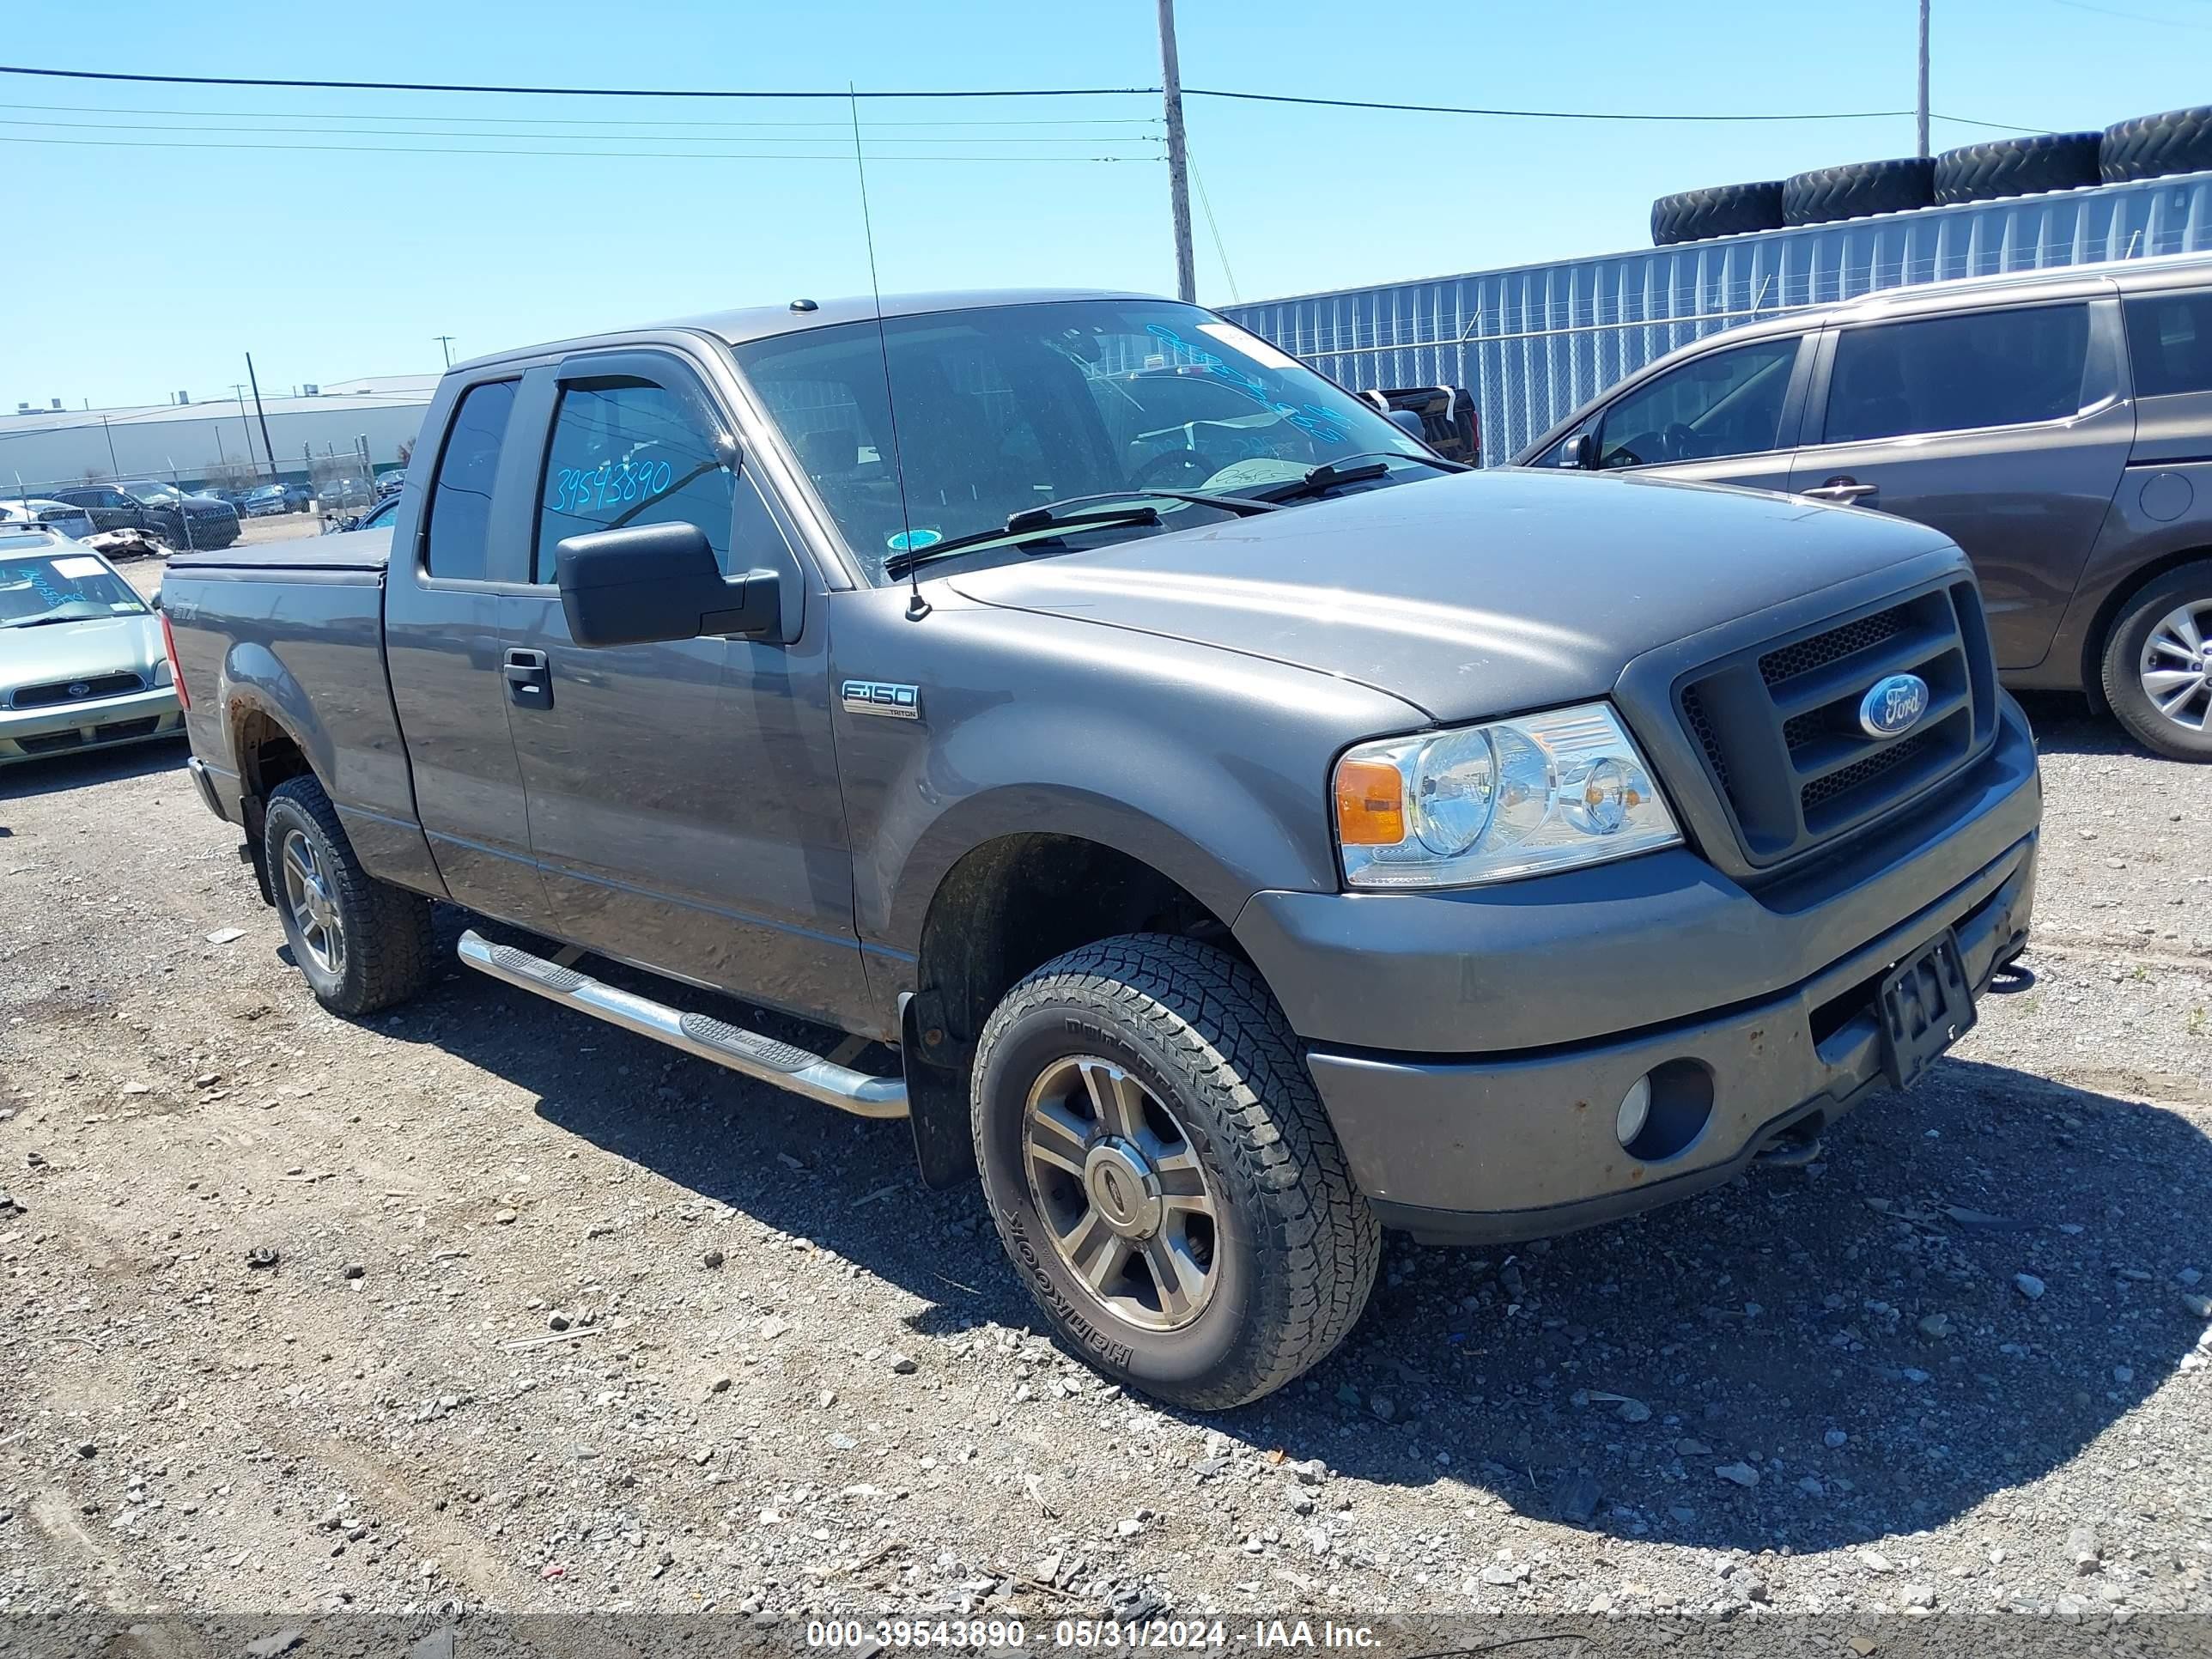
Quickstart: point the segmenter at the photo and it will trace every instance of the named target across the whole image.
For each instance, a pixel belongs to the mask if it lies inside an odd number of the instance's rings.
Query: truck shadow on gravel
[[[2212,1213],[2187,1196],[2212,1191],[2212,1143],[2179,1113],[2058,1085],[2003,1066],[1949,1060],[1911,1097],[1881,1093],[1830,1132],[1824,1158],[1804,1170],[1756,1170],[1713,1193],[1636,1219],[1551,1241],[1487,1251],[1427,1249],[1393,1235],[1367,1316],[1342,1350],[1300,1383],[1238,1413],[1187,1419],[1255,1449],[1389,1487],[1442,1487],[1456,1505],[1499,1500],[1518,1513],[1606,1533],[1709,1547],[1820,1551],[1934,1527],[2073,1460],[2178,1371],[2207,1328],[2187,1299],[2212,1291]],[[974,1188],[931,1194],[918,1183],[905,1125],[854,1121],[456,971],[427,999],[375,1029],[447,1048],[536,1094],[544,1121],[765,1226],[811,1239],[928,1304],[907,1322],[925,1339],[990,1323],[1042,1328],[1004,1261]],[[2133,1443],[2107,1455],[2186,1460],[2191,1449]]]
[[[173,738],[15,763],[0,769],[0,823],[4,823],[9,801],[49,795],[166,772],[175,772],[175,786],[186,797],[192,795],[192,786],[183,767],[189,752],[180,734]]]
[[[2146,759],[2156,758],[2135,741],[2112,716],[2093,714],[2085,695],[2051,691],[2027,691],[2015,694],[2029,720],[2039,754],[2130,755]]]

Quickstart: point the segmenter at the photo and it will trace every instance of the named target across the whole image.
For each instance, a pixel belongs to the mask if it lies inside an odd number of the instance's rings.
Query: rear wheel
[[[1009,992],[985,1028],[975,1061],[973,1112],[978,1165],[1001,1239],[1054,1332],[1097,1369],[1159,1398],[1194,1409],[1226,1409],[1273,1392],[1322,1360],[1340,1343],[1363,1311],[1379,1262],[1379,1227],[1352,1182],[1287,1023],[1255,972],[1225,951],[1182,938],[1133,934],[1085,947],[1045,964]]]
[[[338,1014],[359,1018],[414,996],[429,978],[433,946],[429,907],[426,899],[372,878],[362,869],[327,796],[312,775],[290,778],[270,793],[265,817],[264,854],[279,915],[295,963],[322,1006]]]
[[[2185,760],[2212,761],[2212,560],[2182,567],[2152,582],[2127,603],[2107,635],[2100,677],[2103,698],[2119,721],[2139,740],[2159,753]]]

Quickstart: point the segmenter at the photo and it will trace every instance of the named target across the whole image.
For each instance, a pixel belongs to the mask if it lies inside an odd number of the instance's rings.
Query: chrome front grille
[[[1675,692],[1680,713],[1753,866],[1771,866],[1807,854],[1888,811],[1964,766],[1993,738],[1996,725],[1996,678],[1979,599],[1972,583],[1958,580],[1786,639],[1763,642],[1686,676]],[[1911,731],[1894,738],[1869,737],[1859,724],[1858,704],[1875,682],[1899,672],[1918,675],[1929,687],[1929,707]]]

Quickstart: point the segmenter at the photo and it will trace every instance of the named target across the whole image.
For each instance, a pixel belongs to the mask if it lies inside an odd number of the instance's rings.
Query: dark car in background
[[[98,484],[58,489],[50,492],[52,499],[85,509],[96,532],[125,529],[142,531],[173,549],[221,549],[233,544],[240,534],[238,509],[213,496],[187,494],[154,480],[133,480],[120,485]]]
[[[397,492],[385,495],[372,507],[347,514],[332,513],[326,515],[322,534],[327,535],[391,527],[401,497]]]
[[[2212,258],[2186,255],[1910,288],[1834,307],[1796,310],[1698,341],[1656,362],[1537,439],[1514,464],[1747,485],[1917,519],[1955,539],[1977,568],[2000,674],[2009,687],[2084,690],[2148,747],[2174,758],[2212,762]]]
[[[1371,390],[1359,394],[1402,428],[1419,437],[1441,456],[1473,466],[1480,464],[1480,422],[1475,403],[1466,388],[1438,386]]]

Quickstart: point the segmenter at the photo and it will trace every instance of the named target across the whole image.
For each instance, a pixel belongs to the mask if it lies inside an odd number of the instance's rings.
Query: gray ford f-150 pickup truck
[[[1332,1351],[1368,1297],[1383,1225],[1470,1241],[1555,1234],[1700,1191],[1761,1158],[1791,1159],[1869,1089],[1907,1085],[1972,1021],[1975,999],[2027,939],[2040,795],[2030,732],[1996,681],[1978,592],[1957,548],[1925,526],[1771,495],[1589,475],[1467,474],[1354,396],[1203,309],[1130,295],[1045,294],[921,298],[741,312],[501,355],[453,369],[434,397],[392,529],[175,560],[163,596],[201,793],[238,825],[314,994],[343,1015],[393,1004],[432,972],[431,899],[504,923],[520,945],[461,933],[462,959],[514,986],[834,1106],[909,1121],[924,1179],[980,1177],[1002,1241],[1056,1332],[1105,1371],[1175,1402],[1223,1408],[1277,1389]],[[724,994],[813,1023],[819,1042],[750,1030]]]

